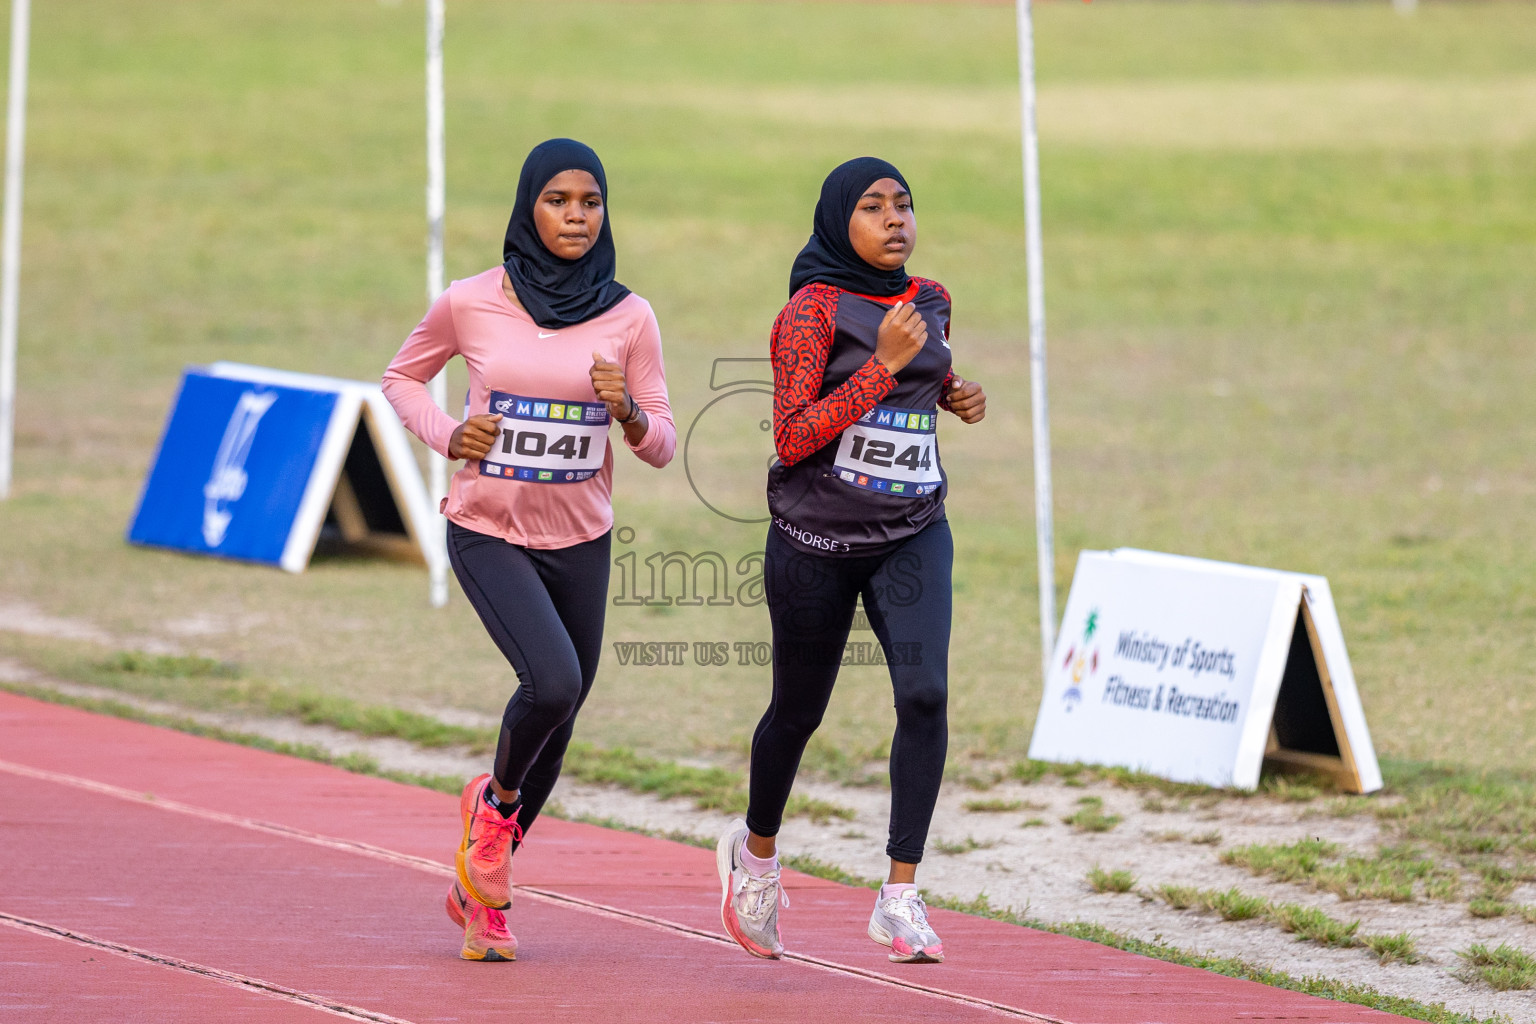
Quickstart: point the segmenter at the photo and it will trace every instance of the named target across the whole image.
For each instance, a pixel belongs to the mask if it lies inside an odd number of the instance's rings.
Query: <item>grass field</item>
[[[1425,3],[1411,20],[1380,4],[1060,3],[1037,8],[1059,579],[1063,599],[1078,550],[1128,545],[1321,573],[1330,577],[1378,749],[1399,757],[1528,767],[1536,731],[1535,426],[1530,395],[1536,380],[1536,5]],[[149,7],[84,0],[34,11],[16,494],[0,511],[0,596],[94,622],[122,637],[154,635],[241,666],[242,677],[408,707],[499,710],[510,678],[464,601],[431,612],[420,569],[340,558],[319,562],[303,576],[128,547],[121,540],[182,365],[219,358],[373,379],[423,311],[422,12],[418,3],[177,0]],[[902,166],[916,192],[921,234],[913,271],[942,279],[956,296],[956,368],[988,385],[991,414],[979,428],[943,425],[958,556],[951,720],[954,756],[1020,757],[1039,696],[1013,11],[1004,5],[534,4],[454,0],[447,41],[449,274],[462,277],[494,263],[522,155],[544,137],[567,133],[594,144],[608,164],[621,279],[651,300],[663,325],[673,405],[682,431],[709,401],[713,358],[761,356],[823,173],[843,157],[878,152]],[[577,735],[659,756],[738,761],[768,692],[762,667],[623,668],[609,652]],[[615,555],[718,551],[733,565],[761,546],[762,529],[713,517],[690,491],[680,454],[662,473],[620,460],[616,520],[636,533]],[[610,640],[767,640],[763,608],[613,606]],[[822,734],[825,751],[878,751],[893,722],[882,668],[847,669]],[[114,649],[0,632],[0,653],[64,675],[88,676]]]

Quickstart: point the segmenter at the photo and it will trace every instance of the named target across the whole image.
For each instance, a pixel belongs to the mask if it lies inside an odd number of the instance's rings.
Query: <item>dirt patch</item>
[[[116,636],[86,620],[49,615],[29,604],[16,601],[0,601],[0,631],[89,643],[107,647],[138,650],[148,653],[173,655],[181,652],[179,647],[158,637],[148,636]]]

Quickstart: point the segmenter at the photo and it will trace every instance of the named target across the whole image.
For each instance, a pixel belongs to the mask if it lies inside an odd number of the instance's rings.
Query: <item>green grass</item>
[[[1472,916],[1479,918],[1492,918],[1504,916],[1512,909],[1511,905],[1501,900],[1484,895],[1479,895],[1469,901],[1468,909]]]
[[[233,664],[195,655],[155,655],[134,651],[123,651],[100,666],[103,671],[172,679],[198,679],[202,678],[231,679],[238,678],[240,674],[239,667]]]
[[[963,807],[966,811],[976,813],[1000,813],[1017,811],[1023,808],[1024,802],[1020,800],[990,799],[969,799],[964,802]]]
[[[1296,780],[1283,775],[1271,775],[1261,780],[1261,790],[1283,801],[1304,803],[1313,801],[1323,794],[1323,786],[1314,780]]]
[[[1196,887],[1171,884],[1166,883],[1156,887],[1152,892],[1155,897],[1163,900],[1172,909],[1181,910],[1188,909],[1200,903],[1200,890]]]
[[[1359,920],[1346,923],[1334,918],[1317,908],[1291,903],[1273,905],[1268,912],[1283,930],[1296,934],[1299,939],[1309,940],[1325,946],[1351,947],[1358,943],[1357,934],[1360,924]]]
[[[1132,545],[1326,573],[1331,579],[1378,749],[1400,758],[1520,764],[1536,719],[1536,695],[1521,684],[1536,656],[1535,554],[1526,535],[1536,423],[1523,413],[1536,365],[1528,275],[1536,232],[1536,140],[1528,114],[1536,9],[1516,4],[1429,4],[1408,20],[1379,5],[1132,3],[1044,6],[1037,12],[1059,586],[1080,549]],[[330,0],[278,8],[252,0],[173,0],[153,7],[85,0],[34,12],[15,496],[0,509],[0,592],[51,614],[85,618],[117,636],[166,638],[254,679],[375,705],[499,712],[512,678],[464,602],[430,612],[420,569],[356,559],[326,558],[302,576],[127,547],[121,541],[181,366],[220,357],[372,380],[423,311],[421,25],[417,8]],[[466,0],[451,9],[448,38],[448,273],[460,277],[495,263],[518,162],[544,136],[577,133],[608,161],[621,279],[652,300],[663,328],[673,405],[683,426],[708,402],[711,359],[760,353],[824,171],[855,152],[888,154],[914,182],[923,231],[913,269],[943,279],[956,296],[956,365],[989,386],[992,413],[978,429],[943,428],[957,546],[952,756],[1013,760],[1026,746],[1039,696],[1028,477],[1022,244],[1012,13],[1005,6],[901,5],[895,29],[922,42],[923,58],[897,71],[854,58],[867,45],[868,11],[856,5],[577,3],[556,19],[532,4]],[[758,667],[627,669],[608,657],[577,730],[595,746],[739,766],[769,688]],[[637,530],[630,551],[760,551],[762,531],[711,517],[688,491],[681,458],[659,474],[617,459],[616,520]],[[766,640],[761,607],[612,607],[611,640]],[[835,750],[877,751],[892,735],[889,683],[877,667],[845,670],[821,733]]]
[[[1123,869],[1106,870],[1095,864],[1086,874],[1085,880],[1092,891],[1096,893],[1123,893],[1131,891],[1136,883],[1136,878],[1129,870]]]
[[[1318,839],[1306,839],[1290,844],[1254,844],[1222,851],[1221,862],[1245,867],[1255,875],[1268,875],[1279,881],[1290,882],[1311,879],[1331,857],[1339,852],[1338,844]]]
[[[1432,845],[1466,869],[1481,875],[1505,897],[1512,888],[1511,880],[1536,878],[1536,774],[1513,770],[1475,771],[1435,765],[1392,765],[1392,786],[1404,796],[1400,802],[1377,809],[1378,816],[1406,839]]]
[[[1077,801],[1079,808],[1070,815],[1062,817],[1063,822],[1081,831],[1090,832],[1103,832],[1111,830],[1122,820],[1120,816],[1103,812],[1102,798],[1094,796],[1082,797]]]
[[[1457,956],[1462,958],[1464,975],[1481,980],[1497,990],[1524,990],[1536,985],[1536,958],[1517,948],[1505,943],[1491,950],[1484,944],[1475,944],[1464,951],[1458,951]]]
[[[1342,855],[1338,844],[1316,839],[1306,839],[1290,844],[1255,844],[1227,849],[1219,855],[1221,862],[1247,868],[1253,875],[1266,876],[1282,882],[1305,883],[1345,900],[1384,899],[1394,902],[1410,902],[1419,894],[1434,898],[1454,893],[1459,885],[1457,873],[1411,845],[1380,847],[1376,856]]]
[[[1151,890],[1150,897],[1163,900],[1170,908],[1178,910],[1193,909],[1215,912],[1226,921],[1239,921],[1252,919],[1271,912],[1270,904],[1263,896],[1244,893],[1235,887],[1224,890],[1202,889],[1193,886],[1162,884]]]
[[[1377,956],[1380,963],[1384,965],[1396,962],[1411,964],[1420,963],[1424,957],[1418,952],[1417,941],[1409,933],[1403,932],[1392,935],[1380,934],[1364,934],[1359,936],[1359,942]]]
[[[1269,902],[1261,896],[1243,893],[1234,887],[1223,891],[1203,890],[1199,896],[1199,904],[1202,908],[1214,911],[1225,921],[1237,921],[1248,920],[1265,914],[1269,908]]]
[[[937,853],[944,855],[960,855],[978,850],[990,849],[998,845],[998,840],[980,840],[968,835],[962,840],[934,840],[931,844]]]
[[[1334,947],[1362,946],[1370,950],[1383,965],[1394,962],[1416,963],[1421,960],[1415,939],[1405,932],[1394,935],[1376,934],[1359,934],[1360,920],[1346,922],[1331,916],[1321,909],[1294,903],[1273,903],[1261,896],[1243,893],[1235,887],[1222,891],[1165,883],[1152,889],[1143,898],[1161,900],[1174,910],[1192,909],[1215,912],[1228,922],[1264,918],[1301,940]]]

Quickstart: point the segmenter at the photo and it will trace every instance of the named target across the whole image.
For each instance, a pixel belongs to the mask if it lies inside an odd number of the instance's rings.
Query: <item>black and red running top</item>
[[[776,527],[803,549],[834,555],[878,554],[893,548],[943,515],[947,485],[938,456],[935,426],[937,408],[948,408],[947,395],[953,375],[949,342],[951,295],[936,281],[912,276],[904,293],[887,297],[863,295],[820,282],[799,288],[775,321],[770,340],[774,383],[774,438],[778,458],[768,470],[768,505]],[[915,305],[928,324],[928,340],[913,360],[894,376],[874,356],[879,324],[897,301]]]

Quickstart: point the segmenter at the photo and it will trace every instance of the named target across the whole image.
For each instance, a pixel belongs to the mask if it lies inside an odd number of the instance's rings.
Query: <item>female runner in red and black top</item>
[[[906,274],[916,230],[911,191],[897,168],[868,156],[842,164],[825,179],[816,209],[813,235],[793,264],[790,301],[775,323],[770,341],[775,393],[774,432],[778,459],[769,470],[768,497],[772,519],[765,551],[765,583],[774,641],[773,694],[752,741],[749,813],[722,836],[717,850],[724,926],[751,954],[775,958],[782,951],[776,915],[781,898],[775,840],[799,761],[828,704],[859,598],[886,656],[894,689],[897,724],[891,750],[890,872],[867,929],[896,962],[941,962],[942,944],[929,925],[915,879],[943,772],[947,745],[947,665],[951,615],[952,541],[943,503],[948,489],[935,434],[939,407],[972,424],[985,416],[985,396],[979,384],[958,379],[951,367],[949,294],[938,282]]]

